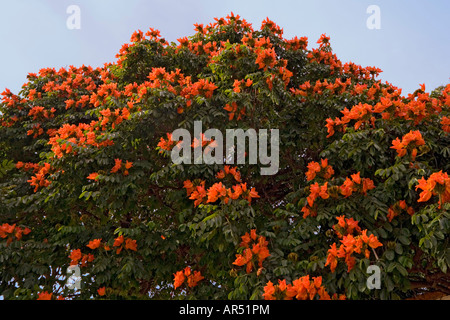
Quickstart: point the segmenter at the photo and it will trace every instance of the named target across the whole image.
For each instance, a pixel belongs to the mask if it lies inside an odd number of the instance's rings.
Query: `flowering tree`
[[[377,79],[381,69],[341,62],[332,51],[329,36],[322,35],[315,48],[308,49],[307,37],[285,39],[280,27],[267,18],[258,30],[233,13],[208,25],[195,24],[195,35],[178,39],[178,43],[168,43],[157,30],[136,31],[117,55],[117,62],[96,69],[87,66],[40,70],[38,74],[30,74],[18,95],[6,89],[2,94],[0,126],[0,293],[6,299],[117,299],[121,298],[188,299],[387,299],[406,298],[424,289],[450,293],[447,270],[450,262],[448,245],[450,198],[450,84],[427,93],[423,85],[413,93],[403,97],[401,89]],[[280,129],[279,169],[275,175],[260,175],[261,164],[173,164],[169,154],[178,143],[171,134],[177,128],[192,129],[195,120],[201,120],[205,128]],[[66,285],[69,265],[81,269],[80,289],[76,290]],[[367,286],[370,265],[380,268],[380,289]],[[215,145],[215,140],[204,137],[185,142],[204,149]]]

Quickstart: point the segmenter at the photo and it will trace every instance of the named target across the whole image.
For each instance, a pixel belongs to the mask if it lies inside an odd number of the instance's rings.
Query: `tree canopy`
[[[306,37],[283,38],[283,29],[267,18],[258,29],[234,13],[206,25],[195,24],[195,34],[170,43],[161,37],[159,30],[136,31],[118,53],[116,62],[95,68],[89,66],[41,69],[37,74],[30,73],[19,94],[4,90],[0,107],[0,294],[6,299],[402,299],[429,289],[450,293],[448,269],[450,262],[449,236],[450,190],[450,84],[427,93],[424,85],[406,96],[398,87],[378,79],[381,69],[340,61],[332,50],[329,36],[323,34],[312,49]],[[261,175],[262,162],[238,164],[173,164],[170,155],[177,143],[170,133],[179,128],[193,131],[194,121],[202,121],[203,128],[232,129],[279,130],[279,169],[274,175]],[[80,290],[67,287],[68,266],[78,266],[81,271]],[[369,265],[380,268],[380,288],[370,288],[367,284]],[[184,142],[205,149],[214,145],[214,140],[203,137]]]

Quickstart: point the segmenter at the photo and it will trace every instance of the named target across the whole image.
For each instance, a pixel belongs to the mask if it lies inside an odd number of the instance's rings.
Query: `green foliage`
[[[37,74],[28,74],[28,81],[17,95],[5,90],[0,108],[0,227],[30,228],[29,234],[0,233],[0,294],[6,299],[35,299],[44,291],[72,299],[261,299],[268,281],[285,280],[289,283],[302,276],[321,277],[328,294],[345,294],[348,299],[403,299],[413,294],[411,283],[416,281],[436,286],[436,279],[446,279],[450,260],[448,244],[450,204],[445,192],[450,193],[450,179],[426,201],[417,201],[422,197],[419,182],[440,171],[447,173],[450,167],[450,137],[445,123],[449,116],[450,86],[438,88],[429,95],[422,88],[407,97],[401,96],[398,88],[375,79],[379,72],[376,68],[363,68],[352,63],[342,63],[332,52],[329,42],[321,38],[318,49],[307,49],[306,39],[284,39],[280,28],[267,19],[258,31],[238,16],[230,15],[207,27],[198,27],[194,36],[169,44],[151,29],[147,36],[136,32],[120,51],[117,62],[97,69],[84,66],[57,70],[43,69]],[[259,199],[242,198],[195,204],[184,185],[184,181],[203,182],[206,190],[219,181],[229,187],[236,183],[230,176],[221,180],[217,176],[224,165],[172,164],[169,150],[160,143],[176,128],[192,130],[196,120],[202,120],[203,129],[216,128],[224,133],[229,129],[280,129],[279,171],[273,176],[260,175],[261,164],[237,164],[243,183],[257,191]],[[327,263],[330,245],[342,242],[333,228],[342,215],[358,221],[360,227],[378,239],[383,246],[369,249],[369,255],[355,254],[355,265],[350,270],[342,258],[333,271]],[[251,229],[267,239],[270,256],[247,273],[245,267],[233,263],[243,251],[242,238]],[[417,129],[426,143],[417,147],[417,157],[412,158],[413,142],[403,157],[392,148],[394,141]],[[347,178],[357,174],[374,182],[374,188],[346,195],[340,190]],[[174,274],[187,267],[199,272],[204,277],[197,285],[174,288]],[[328,184],[327,197],[315,199],[311,215],[304,216],[313,183]],[[307,180],[310,164],[325,159],[335,173],[327,178],[319,175]],[[66,285],[71,261],[81,268],[81,290],[71,290]],[[381,289],[369,289],[366,284],[370,264],[381,268]],[[93,249],[87,246],[95,239],[101,239],[100,246]],[[360,106],[371,106],[372,112],[356,112]],[[402,201],[415,212],[398,209]],[[389,102],[390,106],[380,112],[372,110]],[[125,245],[136,239],[136,251]],[[72,254],[79,249],[82,256],[74,261]],[[227,108],[234,103],[238,106],[234,112]],[[123,245],[115,244],[123,236]]]

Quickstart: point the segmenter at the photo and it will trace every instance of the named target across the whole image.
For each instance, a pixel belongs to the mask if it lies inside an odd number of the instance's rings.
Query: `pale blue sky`
[[[331,44],[335,53],[344,62],[352,61],[363,66],[376,66],[383,70],[380,78],[402,88],[404,94],[414,91],[421,83],[425,83],[428,91],[440,85],[450,83],[450,1],[444,0],[419,1],[415,0],[307,0],[279,0],[265,1],[241,0],[235,1],[171,0],[128,0],[124,1],[106,0],[49,0],[45,1],[27,0],[0,0],[0,42],[0,93],[6,87],[17,93],[29,72],[35,72],[44,67],[80,66],[84,65],[101,66],[106,62],[113,62],[122,44],[129,41],[131,34],[138,29],[145,31],[150,27],[159,29],[163,37],[170,41],[194,34],[193,23],[213,23],[213,18],[225,16],[232,11],[253,24],[255,29],[260,27],[261,21],[268,17],[284,28],[286,38],[305,36],[309,38],[309,48],[316,47],[316,41],[323,32],[331,36]],[[381,11],[381,30],[371,30],[366,27],[366,21],[369,16],[365,9],[371,4],[378,5]],[[73,4],[81,8],[81,30],[69,30],[66,26],[66,21],[69,16],[66,12],[67,7]]]

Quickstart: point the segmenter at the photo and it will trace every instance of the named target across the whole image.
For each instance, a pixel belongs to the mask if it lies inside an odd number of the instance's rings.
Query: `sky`
[[[351,61],[363,66],[374,66],[383,70],[379,78],[401,88],[404,95],[412,92],[424,83],[427,91],[450,82],[450,34],[450,1],[446,0],[307,0],[278,0],[274,1],[252,0],[223,1],[207,0],[130,0],[123,1],[108,0],[0,0],[0,91],[8,88],[17,94],[29,73],[37,73],[41,68],[89,65],[96,67],[116,60],[115,56],[122,44],[130,41],[131,34],[136,30],[147,31],[150,27],[160,30],[162,36],[169,41],[194,34],[194,23],[207,24],[214,21],[214,17],[224,17],[232,12],[238,14],[259,29],[263,20],[267,17],[283,28],[285,38],[307,36],[309,40],[309,49],[318,47],[316,42],[323,32],[331,37],[331,45],[338,58],[344,63]],[[73,4],[79,7],[79,29],[69,29],[67,23],[74,12],[66,10]],[[372,19],[374,11],[366,11],[371,4],[379,7],[379,28],[368,28],[367,21]]]

